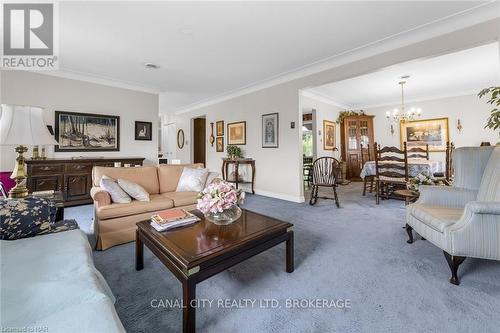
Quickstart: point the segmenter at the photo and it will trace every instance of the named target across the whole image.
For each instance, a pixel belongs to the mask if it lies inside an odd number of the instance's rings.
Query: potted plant
[[[226,149],[228,158],[233,159],[240,158],[242,157],[242,153],[241,148],[235,145],[228,145]]]
[[[337,124],[342,124],[345,117],[354,116],[361,116],[365,115],[364,111],[362,110],[344,110],[346,111],[341,111],[340,110],[339,115],[336,121]]]
[[[500,130],[500,111],[499,107],[500,105],[500,87],[490,87],[482,90],[478,93],[479,98],[481,98],[488,94],[490,98],[486,103],[493,105],[495,109],[492,109],[489,117],[485,126],[485,127],[490,129],[495,130]],[[499,131],[499,135],[500,135],[500,131]]]

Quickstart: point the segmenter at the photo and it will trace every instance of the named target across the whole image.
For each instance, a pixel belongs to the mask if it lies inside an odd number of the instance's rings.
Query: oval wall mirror
[[[181,129],[180,128],[177,132],[177,145],[179,149],[182,149],[184,146],[185,137],[184,136],[184,131]]]

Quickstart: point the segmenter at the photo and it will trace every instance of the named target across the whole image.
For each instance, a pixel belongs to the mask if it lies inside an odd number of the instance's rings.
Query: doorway
[[[201,117],[193,119],[193,163],[202,163],[206,165],[206,135],[206,120],[204,117]]]

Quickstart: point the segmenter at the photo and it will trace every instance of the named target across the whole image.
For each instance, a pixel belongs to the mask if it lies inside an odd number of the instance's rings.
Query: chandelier
[[[386,117],[388,121],[399,122],[404,122],[413,120],[417,117],[420,117],[423,109],[419,108],[411,107],[410,109],[406,109],[405,105],[404,94],[404,86],[407,81],[403,80],[397,83],[401,86],[401,108],[396,108],[391,111],[386,111]],[[401,77],[401,79],[407,79],[411,76],[407,75]]]

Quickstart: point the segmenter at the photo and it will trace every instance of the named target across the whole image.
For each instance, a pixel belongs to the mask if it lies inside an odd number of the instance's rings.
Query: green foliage
[[[302,139],[303,149],[303,154],[306,156],[313,156],[313,137],[312,132],[306,132],[308,133],[303,133]]]
[[[242,157],[242,153],[241,148],[235,145],[228,145],[226,149],[228,157],[233,158],[240,158]]]
[[[493,105],[494,109],[493,108],[485,126],[485,128],[496,130],[500,129],[500,108],[499,110],[500,102],[500,87],[491,87],[483,89],[478,95],[480,99],[481,98],[486,95],[489,95],[490,99],[486,103]],[[499,133],[500,135],[500,130]]]
[[[337,124],[341,124],[342,123],[344,118],[346,117],[353,116],[361,116],[365,115],[364,111],[362,110],[347,110],[345,111],[341,111],[336,121]]]

